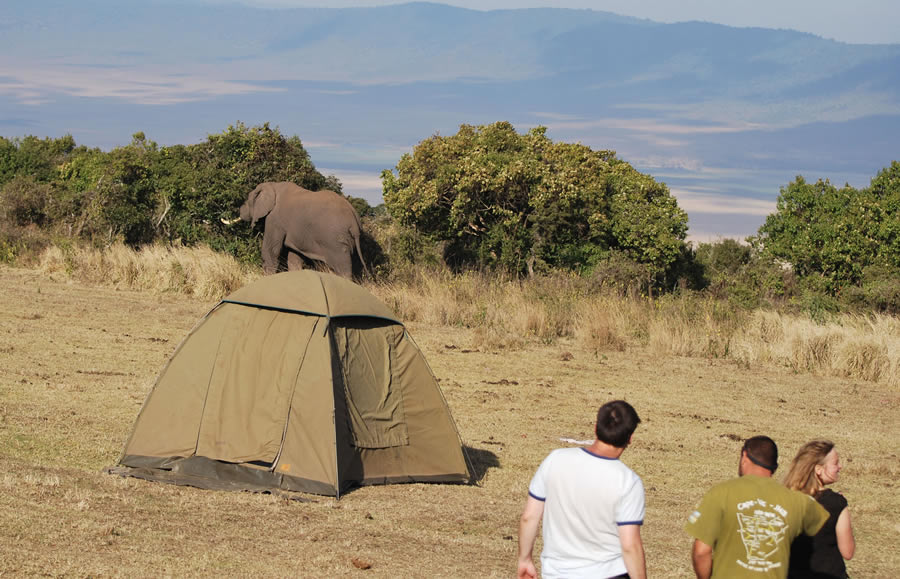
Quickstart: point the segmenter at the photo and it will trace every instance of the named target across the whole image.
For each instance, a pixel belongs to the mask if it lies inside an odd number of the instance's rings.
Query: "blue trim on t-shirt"
[[[605,460],[609,460],[613,461],[620,460],[617,458],[607,457],[603,456],[593,453],[585,447],[581,447],[581,451],[582,450],[587,453],[591,456],[597,458]]]
[[[639,520],[641,521],[635,521],[617,522],[616,524],[617,526],[634,525],[641,525],[643,524],[643,520]]]
[[[545,497],[540,497],[534,494],[530,491],[528,492],[529,496],[530,496],[533,498],[542,502],[543,502],[547,501]]]

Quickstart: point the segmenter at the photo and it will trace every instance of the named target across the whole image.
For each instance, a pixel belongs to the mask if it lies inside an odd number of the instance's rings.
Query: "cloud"
[[[686,187],[682,188],[670,188],[670,192],[677,200],[680,207],[690,214],[699,213],[726,215],[760,216],[764,217],[775,212],[776,208],[776,201],[763,200],[745,197],[729,196],[706,192],[703,187]]]
[[[201,74],[179,75],[133,67],[105,68],[59,64],[45,64],[26,67],[0,65],[0,94],[10,95],[23,104],[36,106],[51,101],[54,94],[60,93],[78,97],[119,99],[142,105],[169,105],[193,101],[209,100],[216,97],[254,93],[283,91],[284,89],[265,86],[244,82],[211,78]]]
[[[344,194],[350,196],[363,198],[373,206],[383,203],[382,192],[382,185],[380,177],[380,173],[345,169],[317,168],[323,175],[335,175],[341,182]]]
[[[676,135],[723,134],[759,130],[763,125],[747,122],[737,122],[726,124],[685,124],[661,121],[657,119],[647,118],[601,118],[603,119],[560,121],[555,121],[548,124],[549,128],[556,130],[576,130],[609,129],[622,130],[641,133]]]
[[[837,95],[825,94],[817,97],[787,98],[779,102],[759,102],[753,99],[720,99],[681,104],[657,103],[631,103],[614,105],[616,109],[624,111],[645,112],[674,119],[660,124],[664,130],[666,126],[692,127],[697,124],[708,127],[728,127],[723,132],[752,131],[774,131],[798,127],[812,122],[846,122],[873,115],[896,115],[898,108],[896,96],[888,91],[878,91],[859,87],[846,89]]]
[[[308,141],[304,140],[303,145],[307,150],[314,149],[338,149],[344,147],[344,144],[338,142],[322,141]]]
[[[347,89],[343,90],[333,89],[316,89],[309,92],[314,92],[319,94],[323,94],[337,96],[347,96],[359,94],[359,90],[351,90]]]
[[[630,158],[630,162],[634,165],[639,166],[651,172],[657,178],[665,176],[665,170],[683,170],[698,174],[710,171],[703,164],[702,160],[690,157],[656,156],[638,156]]]
[[[540,118],[549,119],[557,121],[578,121],[581,117],[571,114],[546,111],[533,111],[528,114]]]

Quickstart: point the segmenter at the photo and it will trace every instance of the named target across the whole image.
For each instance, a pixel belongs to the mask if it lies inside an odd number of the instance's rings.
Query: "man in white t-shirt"
[[[628,445],[640,419],[632,406],[626,402],[618,400],[606,403],[598,410],[595,441],[588,447],[557,449],[550,453],[540,465],[529,486],[529,494],[519,527],[518,575],[519,579],[538,577],[532,555],[539,525],[543,522],[542,577],[593,578],[629,577],[633,579],[646,579],[646,566],[640,530],[645,514],[644,490],[641,479],[618,459]]]

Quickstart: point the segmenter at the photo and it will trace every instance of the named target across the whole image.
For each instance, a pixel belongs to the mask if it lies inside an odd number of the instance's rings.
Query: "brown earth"
[[[681,528],[692,506],[710,485],[734,475],[742,438],[766,433],[779,442],[784,468],[802,443],[817,436],[834,439],[846,465],[836,486],[849,499],[857,540],[857,555],[848,565],[852,577],[900,577],[899,523],[900,503],[900,393],[885,385],[793,373],[779,367],[747,367],[713,359],[661,357],[633,348],[596,357],[566,342],[511,351],[480,351],[469,330],[412,323],[408,328],[430,362],[482,479],[477,486],[397,485],[357,489],[339,500],[305,495],[309,503],[266,494],[214,492],[105,475],[102,469],[115,463],[139,409],[162,365],[197,320],[214,304],[178,295],[143,293],[73,283],[30,270],[0,267],[0,500],[0,575],[103,576],[506,577],[514,575],[518,518],[534,468],[551,449],[568,444],[559,438],[590,439],[596,407],[612,398],[628,399],[644,420],[622,459],[643,477],[647,493],[647,519],[643,529],[650,576],[690,577],[690,540]]]

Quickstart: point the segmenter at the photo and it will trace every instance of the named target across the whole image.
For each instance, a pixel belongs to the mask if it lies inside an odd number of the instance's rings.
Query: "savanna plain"
[[[840,327],[825,328],[771,317],[747,317],[768,346],[752,346],[750,328],[731,328],[726,349],[712,324],[691,330],[638,313],[661,305],[633,305],[642,298],[618,298],[577,311],[572,329],[548,331],[554,317],[527,300],[507,304],[511,289],[482,288],[463,300],[451,280],[402,286],[366,282],[367,287],[399,313],[432,367],[475,467],[477,485],[408,484],[357,488],[339,500],[311,495],[231,493],[167,485],[107,474],[104,469],[115,464],[142,404],[164,363],[198,320],[228,291],[252,279],[252,274],[235,272],[227,283],[202,290],[189,265],[164,265],[165,276],[135,266],[85,265],[52,254],[31,268],[0,266],[0,573],[4,576],[510,577],[515,573],[518,520],[533,471],[550,450],[591,438],[596,407],[611,399],[627,399],[643,419],[623,460],[644,478],[648,511],[642,533],[651,577],[691,577],[690,540],[681,527],[694,504],[711,485],[735,475],[742,438],[766,433],[780,444],[782,475],[801,444],[819,436],[835,440],[845,466],[835,487],[849,499],[858,548],[848,567],[851,577],[900,577],[900,459],[900,397],[892,351],[900,332],[894,324],[874,338],[889,355],[873,370],[870,356],[862,373],[839,364]],[[481,325],[465,324],[456,312],[491,294],[499,305],[481,307]],[[818,342],[787,336],[792,331],[820,336]],[[702,346],[692,346],[685,333],[703,334]],[[172,271],[192,292],[172,287]],[[777,340],[793,343],[778,355]],[[817,365],[822,355],[830,356],[829,366]],[[641,338],[628,328],[643,327]]]

